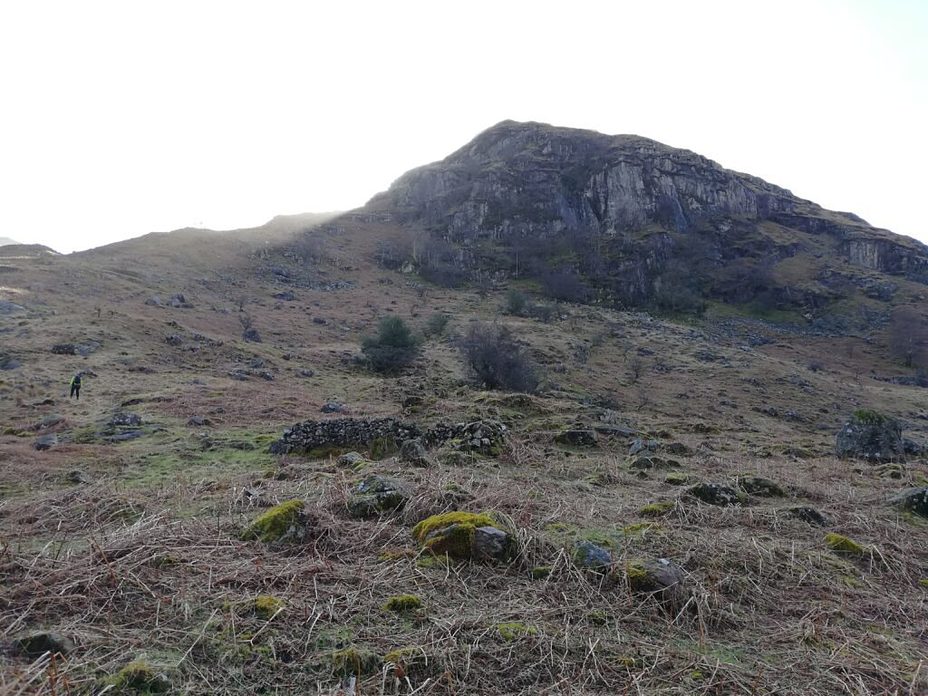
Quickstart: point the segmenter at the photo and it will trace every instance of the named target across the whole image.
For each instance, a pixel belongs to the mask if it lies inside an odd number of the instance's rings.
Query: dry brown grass
[[[420,366],[406,377],[386,381],[360,371],[347,359],[379,316],[390,310],[416,323],[435,311],[453,312],[452,334],[471,318],[492,319],[502,298],[414,287],[406,277],[377,270],[344,239],[332,238],[334,261],[319,271],[359,282],[354,290],[328,293],[295,287],[298,301],[277,303],[269,296],[278,289],[237,253],[213,260],[170,252],[171,265],[152,268],[135,257],[67,259],[7,274],[31,312],[3,340],[25,363],[19,371],[1,373],[0,498],[0,641],[29,630],[50,627],[74,637],[78,648],[65,659],[0,656],[0,692],[58,694],[100,692],[103,679],[140,655],[167,670],[178,693],[341,693],[346,685],[333,668],[332,652],[351,646],[379,655],[354,686],[356,694],[920,694],[928,691],[928,637],[925,632],[928,525],[885,506],[884,498],[928,473],[923,462],[910,463],[903,480],[881,478],[875,468],[831,458],[832,434],[846,413],[863,404],[907,418],[917,438],[925,434],[921,391],[872,380],[867,372],[892,370],[868,344],[850,350],[824,339],[777,335],[768,346],[745,350],[737,338],[609,310],[565,307],[566,319],[546,324],[519,319],[512,324],[549,371],[547,389],[526,414],[464,384],[455,350],[446,340],[429,342]],[[418,469],[388,459],[369,468],[410,482],[415,495],[400,513],[362,522],[346,516],[345,501],[361,472],[345,471],[329,460],[271,459],[258,449],[244,454],[223,442],[255,442],[298,419],[318,416],[319,405],[334,396],[358,415],[392,415],[418,421],[500,418],[513,428],[509,449],[499,459]],[[656,471],[641,479],[628,467],[626,439],[601,438],[597,449],[572,452],[555,446],[551,436],[567,424],[596,422],[607,406],[636,429],[688,445],[694,454],[676,457],[693,480],[729,482],[750,471],[790,487],[790,499],[758,499],[743,507],[722,510],[687,500]],[[511,565],[423,565],[409,531],[417,520],[448,509],[494,510],[512,527],[520,553]],[[65,443],[45,453],[31,449],[35,423],[52,412],[67,417],[60,435],[100,423],[129,399],[154,430],[143,439],[120,445]],[[240,529],[265,505],[301,497],[320,522],[312,542],[301,548],[276,549],[238,540]],[[684,568],[691,591],[688,602],[674,610],[628,590],[622,570],[630,558],[668,557]],[[613,540],[617,574],[607,579],[578,569],[570,561],[571,542],[582,537]],[[264,344],[242,344],[233,303],[244,292]],[[104,347],[88,358],[51,356],[47,348],[57,340],[98,339]],[[838,557],[823,544],[824,531],[843,533],[868,547],[861,557]],[[163,343],[164,334],[198,332],[223,341],[223,345],[184,351]],[[256,357],[269,363],[276,380],[231,381],[227,373]],[[406,592],[423,598],[423,611],[402,616],[381,609],[388,597]],[[195,306],[187,311],[144,306],[153,293],[184,292]],[[784,515],[788,505],[813,505],[831,520],[827,530]],[[71,371],[94,369],[79,405],[62,394]],[[269,619],[252,611],[258,595],[273,595],[284,602]],[[643,517],[642,506],[665,500],[676,504],[661,518]],[[497,625],[518,622],[532,629],[507,642]],[[401,403],[410,394],[425,399],[422,413],[403,412]],[[91,484],[68,484],[64,474],[77,467],[91,476]],[[209,428],[186,427],[190,415],[210,417]],[[378,230],[361,228],[359,238],[370,247]],[[632,385],[629,360],[638,358],[641,372]],[[807,450],[802,460],[783,453],[786,446]],[[382,658],[405,647],[400,666]],[[203,453],[201,432],[219,444]],[[809,360],[822,359],[825,370],[809,372]],[[532,579],[539,565],[551,569],[546,578]],[[295,375],[305,366],[317,373],[306,380]]]

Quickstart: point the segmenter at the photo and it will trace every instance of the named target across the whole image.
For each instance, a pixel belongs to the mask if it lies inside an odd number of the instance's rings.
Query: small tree
[[[400,317],[391,316],[380,320],[378,335],[366,337],[362,340],[362,351],[372,369],[380,373],[391,374],[398,372],[412,363],[418,356],[421,345],[420,339],[412,333],[410,329]]]
[[[479,322],[472,325],[460,342],[460,347],[466,366],[475,382],[489,389],[530,393],[536,392],[540,381],[537,367],[524,352],[507,327]]]

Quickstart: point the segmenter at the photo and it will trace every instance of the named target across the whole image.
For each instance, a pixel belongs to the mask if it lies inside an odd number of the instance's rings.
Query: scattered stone
[[[170,334],[165,337],[165,342],[169,345],[177,347],[183,345],[184,341],[182,336],[178,334]]]
[[[337,466],[357,468],[367,463],[367,461],[365,457],[359,453],[355,452],[349,452],[339,456],[336,461]]]
[[[598,444],[596,434],[593,430],[575,429],[568,429],[556,435],[555,441],[559,444],[576,447],[594,447]]]
[[[212,425],[212,421],[208,418],[201,416],[195,415],[188,418],[187,423],[188,426],[199,427],[208,427]]]
[[[145,432],[142,430],[126,430],[126,431],[115,433],[104,438],[107,442],[123,442],[137,439],[144,436]]]
[[[604,547],[587,540],[577,542],[574,548],[572,556],[575,564],[579,567],[601,572],[607,572],[611,567],[613,560],[611,552]]]
[[[917,457],[925,455],[926,451],[926,446],[923,444],[908,438],[903,438],[903,447],[905,454]]]
[[[303,541],[310,535],[312,519],[305,511],[305,503],[301,500],[290,500],[269,509],[253,521],[242,534],[242,540],[256,540],[268,543],[297,543]]]
[[[413,537],[427,550],[438,556],[446,555],[453,560],[504,560],[509,556],[511,549],[511,540],[509,534],[498,528],[495,520],[489,515],[455,511],[432,516],[418,523],[412,531]]]
[[[688,594],[685,584],[685,577],[681,568],[664,557],[652,560],[636,561],[630,561],[625,568],[626,576],[630,588],[633,592],[653,594],[663,601],[669,602],[676,605],[682,604]]]
[[[294,292],[290,290],[287,290],[275,293],[274,292],[273,298],[284,301],[295,301],[297,298]]]
[[[828,522],[827,518],[814,508],[806,506],[797,506],[788,508],[783,511],[786,516],[801,520],[807,523],[820,526],[826,526]]]
[[[262,342],[260,335],[257,329],[251,327],[242,332],[242,339],[247,342],[260,343]]]
[[[75,344],[69,343],[60,343],[52,346],[50,351],[54,354],[63,355],[77,355],[77,350]]]
[[[658,450],[659,444],[656,440],[639,438],[633,441],[629,448],[629,455],[633,456],[642,452],[648,451],[649,452],[654,452]]]
[[[169,301],[171,308],[192,308],[193,304],[189,303],[183,294],[178,293],[173,295],[172,295]]]
[[[19,653],[33,659],[40,657],[46,653],[66,655],[75,649],[75,644],[70,638],[60,633],[52,631],[36,631],[13,638],[14,649]]]
[[[857,410],[836,435],[836,455],[840,458],[853,458],[884,462],[905,459],[905,448],[901,426],[897,420],[869,410]]]
[[[732,506],[741,504],[745,500],[745,495],[731,487],[723,484],[708,482],[703,482],[692,487],[687,490],[687,494],[705,503],[717,506]]]
[[[677,442],[673,442],[662,445],[660,448],[665,453],[677,456],[688,456],[692,455],[692,449],[683,443]]]
[[[327,401],[320,409],[322,413],[344,413],[347,411],[346,407],[342,404],[336,401]]]
[[[57,434],[51,433],[49,434],[43,435],[37,438],[33,444],[34,449],[38,451],[47,451],[54,447],[58,444],[58,439]]]
[[[22,363],[11,355],[7,353],[0,353],[0,370],[13,370],[21,367]]]
[[[297,371],[298,375],[304,378],[310,378],[315,376],[315,372],[311,369],[302,368]]]
[[[84,472],[78,469],[70,470],[66,475],[66,480],[71,483],[76,484],[88,484],[92,483],[92,479]]]
[[[327,320],[321,317],[314,317],[312,320],[313,323],[317,325],[325,325],[328,323]]]
[[[677,468],[681,465],[676,460],[666,459],[654,456],[643,456],[637,458],[629,465],[631,469],[636,470],[666,469]]]
[[[234,370],[227,373],[231,379],[238,381],[246,381],[249,379],[249,375],[246,371],[242,370]]]
[[[428,456],[427,451],[421,439],[415,438],[404,442],[400,449],[400,458],[404,461],[417,466],[429,466],[430,462]]]
[[[928,487],[915,487],[903,491],[890,499],[890,504],[900,507],[923,517],[928,517]]]
[[[595,432],[606,437],[630,438],[637,436],[637,431],[631,428],[621,426],[606,424],[595,424],[591,426]]]
[[[466,452],[474,452],[486,456],[495,457],[500,455],[506,440],[508,431],[507,427],[498,421],[483,420],[469,423],[459,424],[451,427],[448,439],[455,441],[455,450]],[[433,430],[425,434],[426,441],[438,440],[445,429],[437,425]]]
[[[114,415],[109,422],[109,425],[117,427],[137,427],[142,425],[143,421],[141,417],[137,414],[128,412],[121,412]]]
[[[744,476],[737,479],[738,486],[747,493],[759,497],[784,497],[788,494],[780,485],[768,479],[757,476]]]
[[[352,516],[360,518],[372,517],[383,512],[397,509],[403,506],[410,497],[409,488],[402,482],[378,475],[373,474],[364,478],[357,487],[356,492],[347,500],[347,508]]]
[[[0,315],[11,315],[26,311],[26,308],[15,303],[5,300],[0,300]]]
[[[30,428],[35,431],[47,430],[64,423],[66,419],[62,416],[58,414],[50,414],[45,416]]]

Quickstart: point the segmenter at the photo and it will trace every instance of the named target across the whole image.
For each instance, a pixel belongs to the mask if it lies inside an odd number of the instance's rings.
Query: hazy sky
[[[260,224],[276,214],[347,209],[362,204],[409,168],[441,158],[502,119],[534,120],[613,133],[636,133],[703,154],[730,168],[750,172],[830,208],[855,211],[873,224],[928,241],[922,190],[928,158],[928,0],[681,1],[531,2],[304,2],[32,0],[0,3],[0,235],[68,251],[185,226],[228,228]]]

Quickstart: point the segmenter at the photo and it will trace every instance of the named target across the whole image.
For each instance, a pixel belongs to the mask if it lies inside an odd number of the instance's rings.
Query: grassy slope
[[[341,679],[333,671],[333,652],[350,647],[377,655],[365,668],[359,693],[622,693],[914,694],[928,688],[923,617],[926,606],[926,524],[884,506],[886,496],[928,475],[924,462],[909,463],[902,480],[886,479],[876,467],[836,461],[830,454],[835,432],[848,412],[862,405],[901,416],[917,439],[926,439],[923,391],[872,380],[869,373],[892,374],[879,349],[861,340],[783,336],[754,349],[720,325],[690,327],[602,309],[567,306],[552,324],[505,318],[548,370],[548,387],[529,410],[466,386],[450,341],[432,340],[414,372],[386,381],[359,370],[346,361],[383,313],[393,312],[418,325],[439,310],[453,313],[452,333],[474,318],[494,318],[503,297],[418,287],[409,277],[377,270],[368,260],[381,229],[359,225],[326,241],[330,261],[310,270],[314,278],[354,280],[356,288],[331,293],[296,287],[297,301],[280,303],[271,296],[282,288],[252,270],[260,244],[247,237],[236,246],[195,239],[173,246],[165,239],[75,257],[14,261],[19,270],[4,273],[4,292],[29,313],[4,318],[3,345],[24,363],[19,370],[0,373],[0,454],[0,634],[5,639],[39,626],[73,635],[79,647],[65,664],[0,656],[0,690],[28,693],[86,692],[136,656],[165,668],[179,693],[337,693]],[[512,442],[500,459],[412,468],[389,458],[365,467],[409,481],[416,494],[403,512],[366,522],[346,516],[343,501],[360,474],[331,462],[266,454],[267,441],[292,421],[314,417],[330,397],[344,401],[355,416],[394,415],[410,420],[501,418],[512,426]],[[693,480],[727,481],[749,471],[790,486],[790,499],[756,500],[744,508],[718,509],[689,502],[657,472],[641,478],[628,468],[626,439],[602,439],[596,450],[572,451],[553,445],[552,435],[567,424],[599,420],[606,404],[622,423],[688,446],[691,456],[676,457]],[[509,567],[423,565],[409,531],[425,515],[453,508],[499,511],[518,529],[523,556]],[[583,537],[611,543],[621,569],[628,558],[659,556],[681,564],[694,591],[691,603],[679,615],[629,591],[622,578],[607,582],[574,569],[561,548]],[[305,548],[284,552],[237,540],[240,531],[264,506],[302,497],[316,519],[317,536]],[[145,421],[146,436],[120,445],[100,442],[96,427],[129,401]],[[48,414],[61,414],[60,446],[41,454],[31,449],[35,425]],[[868,546],[862,557],[838,557],[823,544],[825,531],[841,532]],[[832,521],[825,530],[787,517],[785,506],[813,505]],[[96,340],[103,346],[87,358],[50,354],[54,342]],[[381,609],[388,596],[405,593],[423,598],[421,611],[398,616]],[[236,301],[241,296],[265,341],[242,343]],[[66,400],[66,380],[77,369],[93,369],[80,404]],[[148,297],[183,292],[195,307],[175,310],[143,304]],[[284,609],[270,620],[254,612],[254,599],[266,594],[282,599]],[[229,378],[257,358],[275,380]],[[675,506],[659,519],[641,515],[644,505],[668,500]],[[425,399],[425,412],[404,414],[401,402],[410,394]],[[402,648],[403,678],[380,658]],[[531,628],[514,637],[497,626],[511,621]],[[69,484],[66,473],[83,470],[91,483]],[[547,579],[531,579],[536,566],[551,566]],[[163,342],[168,333],[183,336],[182,348]],[[187,426],[193,415],[209,418],[210,426]],[[223,345],[194,340],[198,333]]]

